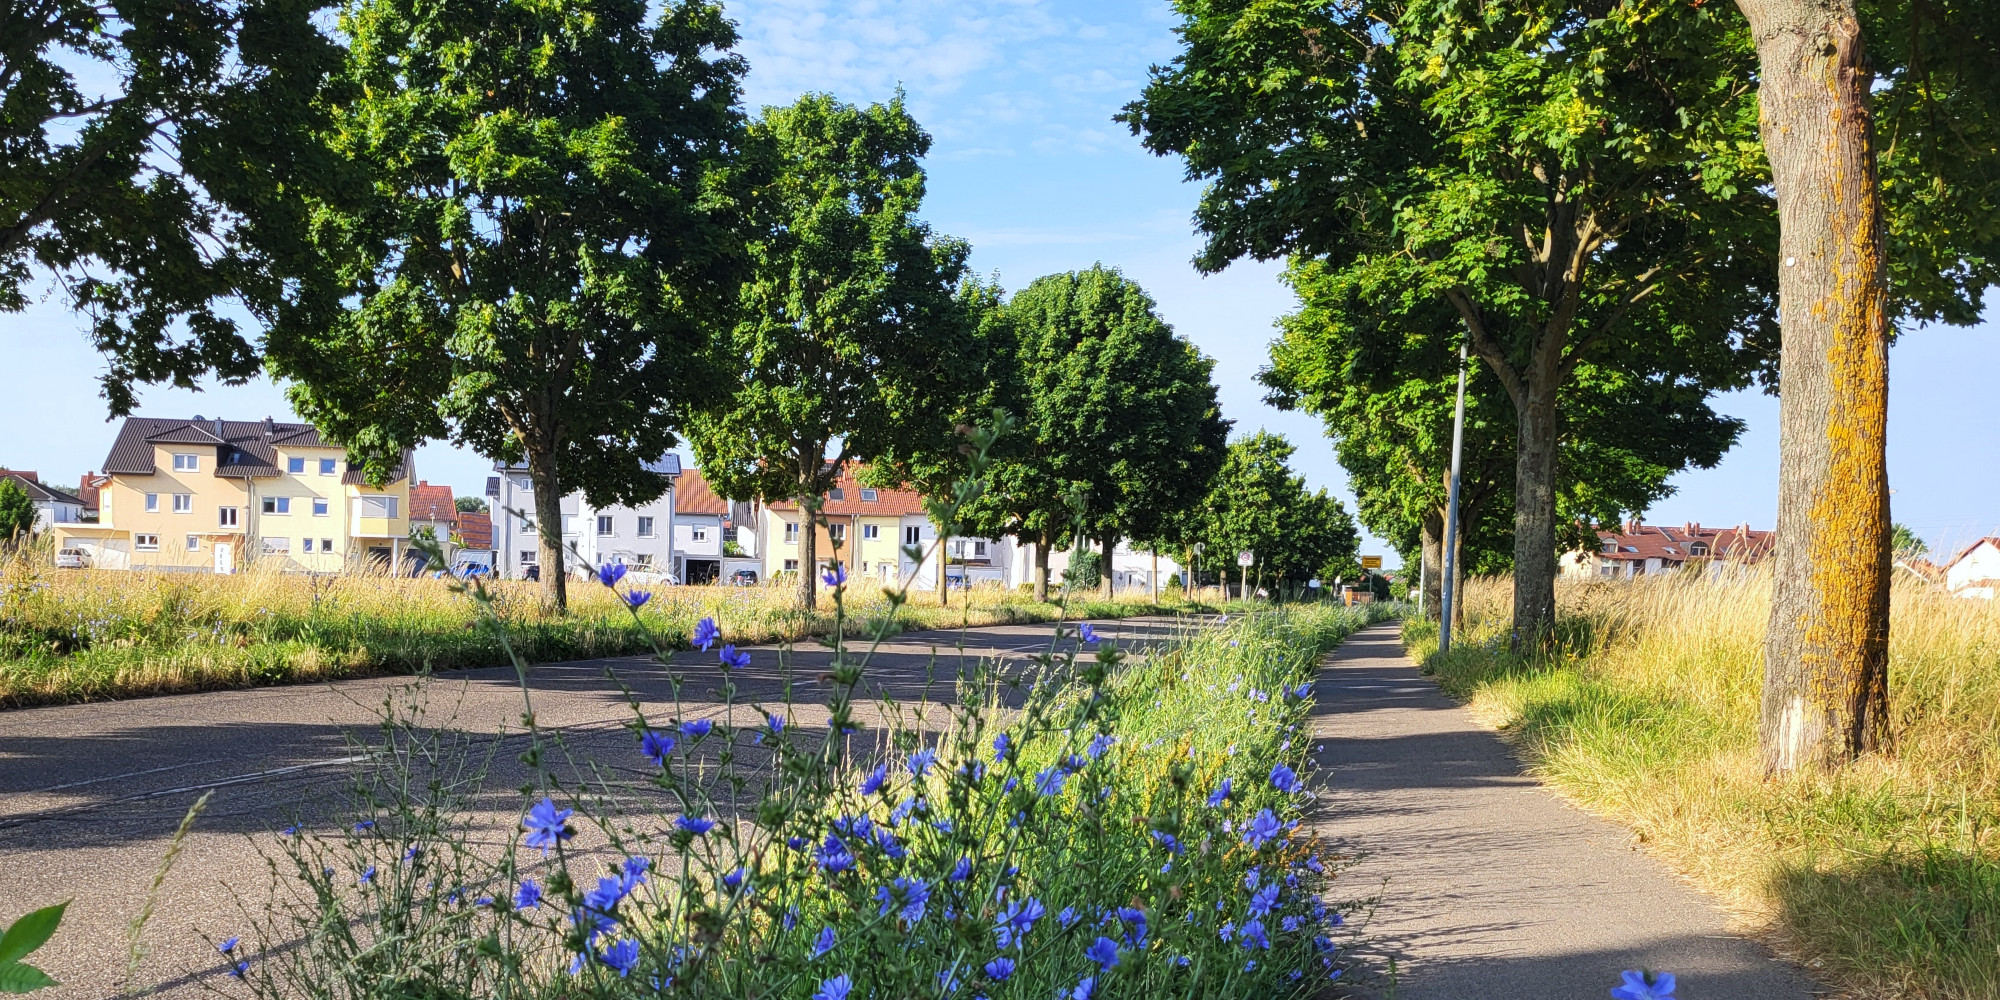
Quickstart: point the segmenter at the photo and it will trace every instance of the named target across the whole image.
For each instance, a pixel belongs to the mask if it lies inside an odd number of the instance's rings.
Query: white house
[[[1121,541],[1113,550],[1110,570],[1114,589],[1121,594],[1129,591],[1150,592],[1163,592],[1169,579],[1181,576],[1181,565],[1169,555],[1134,549],[1128,541]],[[1073,553],[1069,550],[1055,550],[1050,553],[1050,584],[1052,591],[1061,586],[1062,575],[1069,565]],[[1018,576],[1021,582],[1033,582],[1033,559],[1032,546],[1022,547],[1023,565]]]
[[[579,491],[566,496],[561,500],[561,527],[566,564],[572,549],[585,565],[621,562],[632,568],[672,573],[677,564],[674,543],[675,515],[675,480],[682,474],[678,455],[668,454],[646,467],[667,480],[666,489],[657,500],[635,507],[619,506],[593,507]],[[493,548],[500,557],[496,571],[508,578],[524,578],[539,561],[539,541],[535,525],[536,511],[532,483],[525,468],[495,465],[496,475],[488,478],[487,495],[492,506]]]
[[[674,487],[674,547],[676,560],[672,571],[680,582],[691,585],[716,583],[724,579],[725,546],[734,547],[739,533],[733,531],[732,504],[716,494],[698,470],[690,468],[682,472]]]
[[[30,498],[37,512],[34,530],[38,532],[47,531],[53,524],[74,524],[84,521],[85,504],[82,498],[41,483],[35,471],[13,471],[0,469],[0,479],[10,480]]]
[[[1956,596],[1991,600],[2000,597],[2000,537],[1989,536],[1981,539],[1964,549],[1945,568],[1945,581],[1947,589]]]

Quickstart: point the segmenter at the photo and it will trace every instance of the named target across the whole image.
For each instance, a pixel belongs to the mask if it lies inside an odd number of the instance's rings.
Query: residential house
[[[1620,531],[1600,531],[1598,550],[1564,553],[1559,560],[1560,571],[1566,576],[1608,579],[1631,579],[1638,576],[1668,572],[1693,563],[1708,568],[1755,564],[1770,554],[1775,532],[1754,530],[1746,524],[1730,528],[1710,528],[1695,522],[1677,526],[1646,525],[1632,520]]]
[[[679,582],[692,585],[711,584],[724,579],[724,560],[732,548],[740,552],[739,533],[733,516],[734,504],[716,494],[699,470],[687,467],[676,482],[674,509],[674,547],[676,554],[672,571]]]
[[[466,511],[458,513],[458,528],[459,546],[453,557],[452,565],[455,572],[464,572],[468,567],[478,566],[489,572],[493,572],[498,561],[498,553],[494,546],[493,522],[489,513],[481,511]]]
[[[436,540],[441,548],[446,566],[456,566],[455,554],[458,547],[455,541],[459,528],[459,515],[452,489],[448,486],[433,486],[423,479],[409,489],[409,520],[411,537],[427,536]],[[424,557],[417,555],[410,560],[409,569],[414,572],[424,569]]]
[[[669,454],[645,467],[665,479],[661,497],[640,506],[592,507],[580,491],[561,498],[560,520],[565,560],[575,568],[621,562],[634,569],[671,573],[675,565],[674,531],[676,482],[682,471],[678,455]],[[527,468],[495,465],[496,475],[487,480],[487,496],[493,507],[494,547],[499,553],[498,573],[511,578],[523,578],[540,560],[536,505]]]
[[[1945,571],[1945,585],[1952,594],[1961,597],[1992,600],[2000,596],[2000,537],[1989,536],[1980,539],[1959,552],[1947,565]]]
[[[1111,572],[1113,587],[1119,594],[1131,591],[1154,593],[1164,592],[1167,581],[1178,576],[1186,586],[1181,564],[1169,555],[1134,548],[1129,541],[1121,541],[1112,549]],[[1050,553],[1050,576],[1052,589],[1062,586],[1062,576],[1074,554],[1069,550],[1055,550]],[[1023,564],[1018,573],[1020,582],[1032,584],[1034,572],[1032,546],[1023,546]]]
[[[0,469],[0,480],[10,480],[27,495],[35,507],[37,514],[33,530],[37,532],[48,531],[53,525],[83,522],[86,508],[83,498],[41,483],[36,472]]]
[[[381,489],[368,484],[360,471],[345,466],[344,449],[322,438],[310,424],[230,421],[197,416],[193,420],[131,417],[124,421],[102,468],[109,481],[98,486],[99,519],[96,524],[57,525],[59,544],[86,550],[94,567],[231,572],[257,561],[281,570],[333,572],[367,568],[386,569],[399,563],[407,547],[409,454]]]
[[[822,521],[817,526],[815,572],[823,572],[837,558],[846,564],[850,575],[888,586],[906,580],[917,590],[936,589],[938,556],[932,551],[938,533],[926,514],[921,497],[912,491],[864,486],[857,477],[863,467],[850,462],[822,502]],[[773,500],[764,506],[758,525],[758,551],[762,553],[763,579],[801,571],[803,511],[796,500]],[[910,558],[905,548],[916,545],[926,556],[921,562]]]
[[[91,471],[84,473],[79,484],[78,494],[83,504],[82,521],[93,523],[99,519],[100,493],[103,488],[109,486],[112,477]]]

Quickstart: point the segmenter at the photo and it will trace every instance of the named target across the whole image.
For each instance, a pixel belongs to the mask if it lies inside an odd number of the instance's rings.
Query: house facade
[[[938,580],[938,557],[932,550],[938,536],[916,492],[863,486],[857,478],[863,467],[851,464],[843,470],[822,504],[822,522],[816,525],[815,572],[823,572],[837,558],[847,566],[850,579],[859,578],[880,585],[895,585],[907,580],[914,590],[935,590]],[[759,512],[756,543],[761,554],[764,581],[802,572],[804,511],[794,499],[769,502]],[[912,560],[904,549],[914,545],[926,554],[922,561]]]
[[[660,498],[640,506],[592,506],[580,491],[563,497],[559,513],[566,564],[573,549],[580,564],[623,563],[632,569],[672,574],[677,554],[674,544],[676,481],[682,472],[678,456],[670,454],[646,466],[666,481]],[[487,495],[492,508],[493,548],[498,552],[496,572],[508,578],[525,578],[540,560],[536,505],[527,468],[495,464],[496,475],[488,478]]]
[[[1623,580],[1673,571],[1692,564],[1712,570],[1716,567],[1757,564],[1770,554],[1775,532],[1754,530],[1746,524],[1729,528],[1714,528],[1691,522],[1680,526],[1647,525],[1635,521],[1626,523],[1622,531],[1599,531],[1599,549],[1592,551],[1563,553],[1558,564],[1564,576]]]
[[[84,522],[87,512],[87,506],[83,498],[41,483],[37,473],[33,471],[0,469],[0,479],[10,480],[28,496],[37,513],[33,531],[46,533],[56,524],[74,524]]]
[[[2000,597],[2000,537],[1984,537],[1964,549],[1945,567],[1944,582],[1947,589],[1956,596],[1990,600]]]
[[[191,420],[129,417],[120,428],[97,485],[99,514],[96,524],[57,525],[56,532],[61,546],[84,549],[93,567],[230,573],[257,562],[284,571],[335,572],[396,567],[407,553],[410,456],[406,454],[392,481],[380,489],[369,485],[360,471],[346,467],[344,449],[322,439],[311,425],[273,421],[231,421],[198,417]]]

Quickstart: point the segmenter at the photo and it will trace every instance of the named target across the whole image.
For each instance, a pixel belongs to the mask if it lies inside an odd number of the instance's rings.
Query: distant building
[[[822,504],[813,572],[823,572],[836,557],[834,542],[841,543],[837,557],[846,565],[849,576],[888,586],[907,579],[916,590],[934,590],[937,585],[937,558],[931,550],[938,536],[924,509],[922,498],[913,491],[865,486],[857,479],[865,467],[853,463],[842,470]],[[803,548],[801,533],[805,515],[796,500],[773,500],[762,508],[757,531],[765,581],[779,573],[800,573]],[[905,547],[918,545],[927,555],[921,563],[909,558]]]
[[[1944,579],[1946,588],[1956,596],[1990,600],[2000,597],[2000,537],[1989,537],[1980,539],[1964,549],[1946,565]]]
[[[1719,564],[1745,565],[1758,563],[1771,552],[1775,532],[1752,530],[1747,524],[1729,528],[1711,528],[1694,522],[1678,526],[1647,525],[1635,521],[1626,523],[1623,531],[1598,531],[1599,547],[1594,551],[1564,553],[1558,562],[1565,576],[1619,579],[1670,572],[1691,563],[1707,566]]]
[[[645,467],[666,480],[660,498],[636,507],[621,506],[597,507],[590,505],[580,490],[562,498],[558,514],[566,566],[573,571],[581,567],[621,562],[635,570],[671,573],[675,565],[674,531],[676,482],[682,473],[678,455],[669,454]],[[536,504],[527,468],[495,465],[496,475],[488,478],[486,493],[492,508],[493,548],[499,553],[495,572],[510,578],[523,578],[540,559]]]
[[[86,506],[82,498],[40,482],[37,472],[0,469],[0,479],[13,481],[31,500],[38,514],[33,530],[40,532],[49,530],[53,525],[79,523],[85,519]]]
[[[458,512],[457,528],[460,545],[453,557],[453,567],[455,571],[462,571],[464,567],[476,565],[483,567],[490,572],[494,570],[497,562],[497,551],[494,546],[493,522],[489,513],[477,511]]]

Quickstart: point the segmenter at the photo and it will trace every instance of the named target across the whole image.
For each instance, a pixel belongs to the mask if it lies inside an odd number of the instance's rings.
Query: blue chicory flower
[[[1279,885],[1274,882],[1253,894],[1249,903],[1249,913],[1254,917],[1262,917],[1272,912],[1276,907],[1280,889]]]
[[[835,562],[830,569],[822,573],[821,580],[828,588],[837,588],[843,585],[847,580],[847,572],[843,564]]]
[[[1003,762],[1011,746],[1011,739],[1007,733],[1003,732],[996,736],[992,742],[994,753],[994,759],[996,763]]]
[[[924,880],[898,876],[891,885],[878,887],[875,898],[882,903],[878,915],[886,915],[893,909],[897,909],[901,919],[914,923],[922,919],[930,896],[930,887]]]
[[[818,991],[813,994],[811,1000],[846,1000],[851,992],[853,987],[851,977],[845,973],[823,981],[820,985]]]
[[[983,970],[988,979],[998,982],[1009,979],[1015,968],[1015,962],[1011,959],[1004,957],[998,957],[985,964]]]
[[[887,777],[887,762],[878,765],[862,782],[859,787],[860,793],[865,796],[871,796],[876,794],[882,789]]]
[[[719,653],[719,661],[723,667],[731,669],[745,669],[751,664],[751,658],[747,651],[740,651],[732,644],[726,644]]]
[[[691,644],[703,651],[709,650],[721,635],[718,625],[712,617],[703,617],[696,625],[691,637]]]
[[[1070,993],[1069,1000],[1090,1000],[1094,993],[1095,977],[1085,976]]]
[[[641,607],[649,601],[652,594],[646,590],[629,590],[623,597],[628,606],[635,609]]]
[[[1253,918],[1242,924],[1238,931],[1239,941],[1244,948],[1259,948],[1267,950],[1271,947],[1262,922]]]
[[[1270,781],[1274,788],[1288,794],[1298,791],[1303,786],[1295,772],[1284,763],[1276,764],[1270,774]]]
[[[1107,971],[1118,964],[1119,956],[1117,943],[1108,937],[1099,936],[1085,950],[1085,956],[1098,964],[1100,971]]]
[[[1623,971],[1622,976],[1623,984],[1610,990],[1610,995],[1617,1000],[1673,1000],[1672,995],[1676,988],[1676,976],[1672,973],[1656,973],[1643,969]]]
[[[539,885],[531,879],[524,879],[518,888],[513,901],[515,909],[520,910],[530,909],[539,907],[542,897],[542,891]]]
[[[550,798],[546,797],[529,810],[522,824],[528,835],[524,840],[525,846],[541,849],[545,855],[549,849],[570,838],[574,835],[567,822],[574,810],[559,809]]]
[[[1210,808],[1217,808],[1230,798],[1232,792],[1231,779],[1225,777],[1217,788],[1208,796],[1206,805]]]
[[[1101,640],[1095,632],[1091,624],[1087,622],[1079,623],[1078,635],[1081,641],[1087,644],[1096,644]]]
[[[1090,760],[1098,760],[1115,742],[1115,737],[1108,734],[1100,734],[1091,741],[1085,750]]]
[[[935,763],[937,755],[934,749],[925,747],[912,754],[908,762],[908,767],[914,777],[922,777],[931,766]]]
[[[1056,916],[1061,929],[1067,930],[1076,924],[1081,918],[1073,906],[1067,906]]]
[[[218,950],[221,954],[227,955],[234,951],[240,942],[240,937],[233,936],[216,946]]]
[[[697,836],[706,835],[716,824],[716,820],[700,817],[683,815],[677,818],[676,823],[679,828]]]
[[[375,865],[370,865],[359,875],[359,884],[366,885],[371,883],[374,879],[377,873],[377,869]]]
[[[707,735],[713,730],[713,720],[699,719],[681,722],[678,728],[683,736],[697,739]]]
[[[1245,825],[1243,842],[1253,850],[1259,850],[1268,842],[1282,836],[1283,826],[1268,808],[1262,810]]]
[[[672,735],[649,729],[642,736],[641,755],[660,767],[666,767],[667,758],[677,744],[676,738]]]
[[[248,961],[237,961],[227,970],[229,975],[233,978],[242,979],[246,977],[249,966]]]
[[[837,940],[835,930],[830,926],[824,926],[815,939],[810,955],[811,959],[816,960],[827,954],[836,946]]]
[[[1053,766],[1038,772],[1035,779],[1035,789],[1038,794],[1044,796],[1053,796],[1061,794],[1067,775],[1060,767]]]
[[[597,575],[601,584],[607,587],[614,587],[626,575],[627,567],[621,562],[602,565],[598,568]]]
[[[606,946],[599,956],[605,965],[616,971],[621,978],[626,977],[639,962],[640,950],[638,942],[632,939],[621,939]]]
[[[1035,896],[1028,899],[1011,902],[996,921],[995,930],[998,947],[1004,949],[1020,945],[1038,920],[1046,914],[1046,907]],[[1073,909],[1068,909],[1058,918],[1066,928],[1076,921]]]
[[[353,829],[358,833],[372,830],[377,826],[376,821],[372,820],[364,820],[355,824]]]
[[[960,857],[947,877],[950,882],[963,882],[969,877],[973,869],[973,865],[970,857]]]

